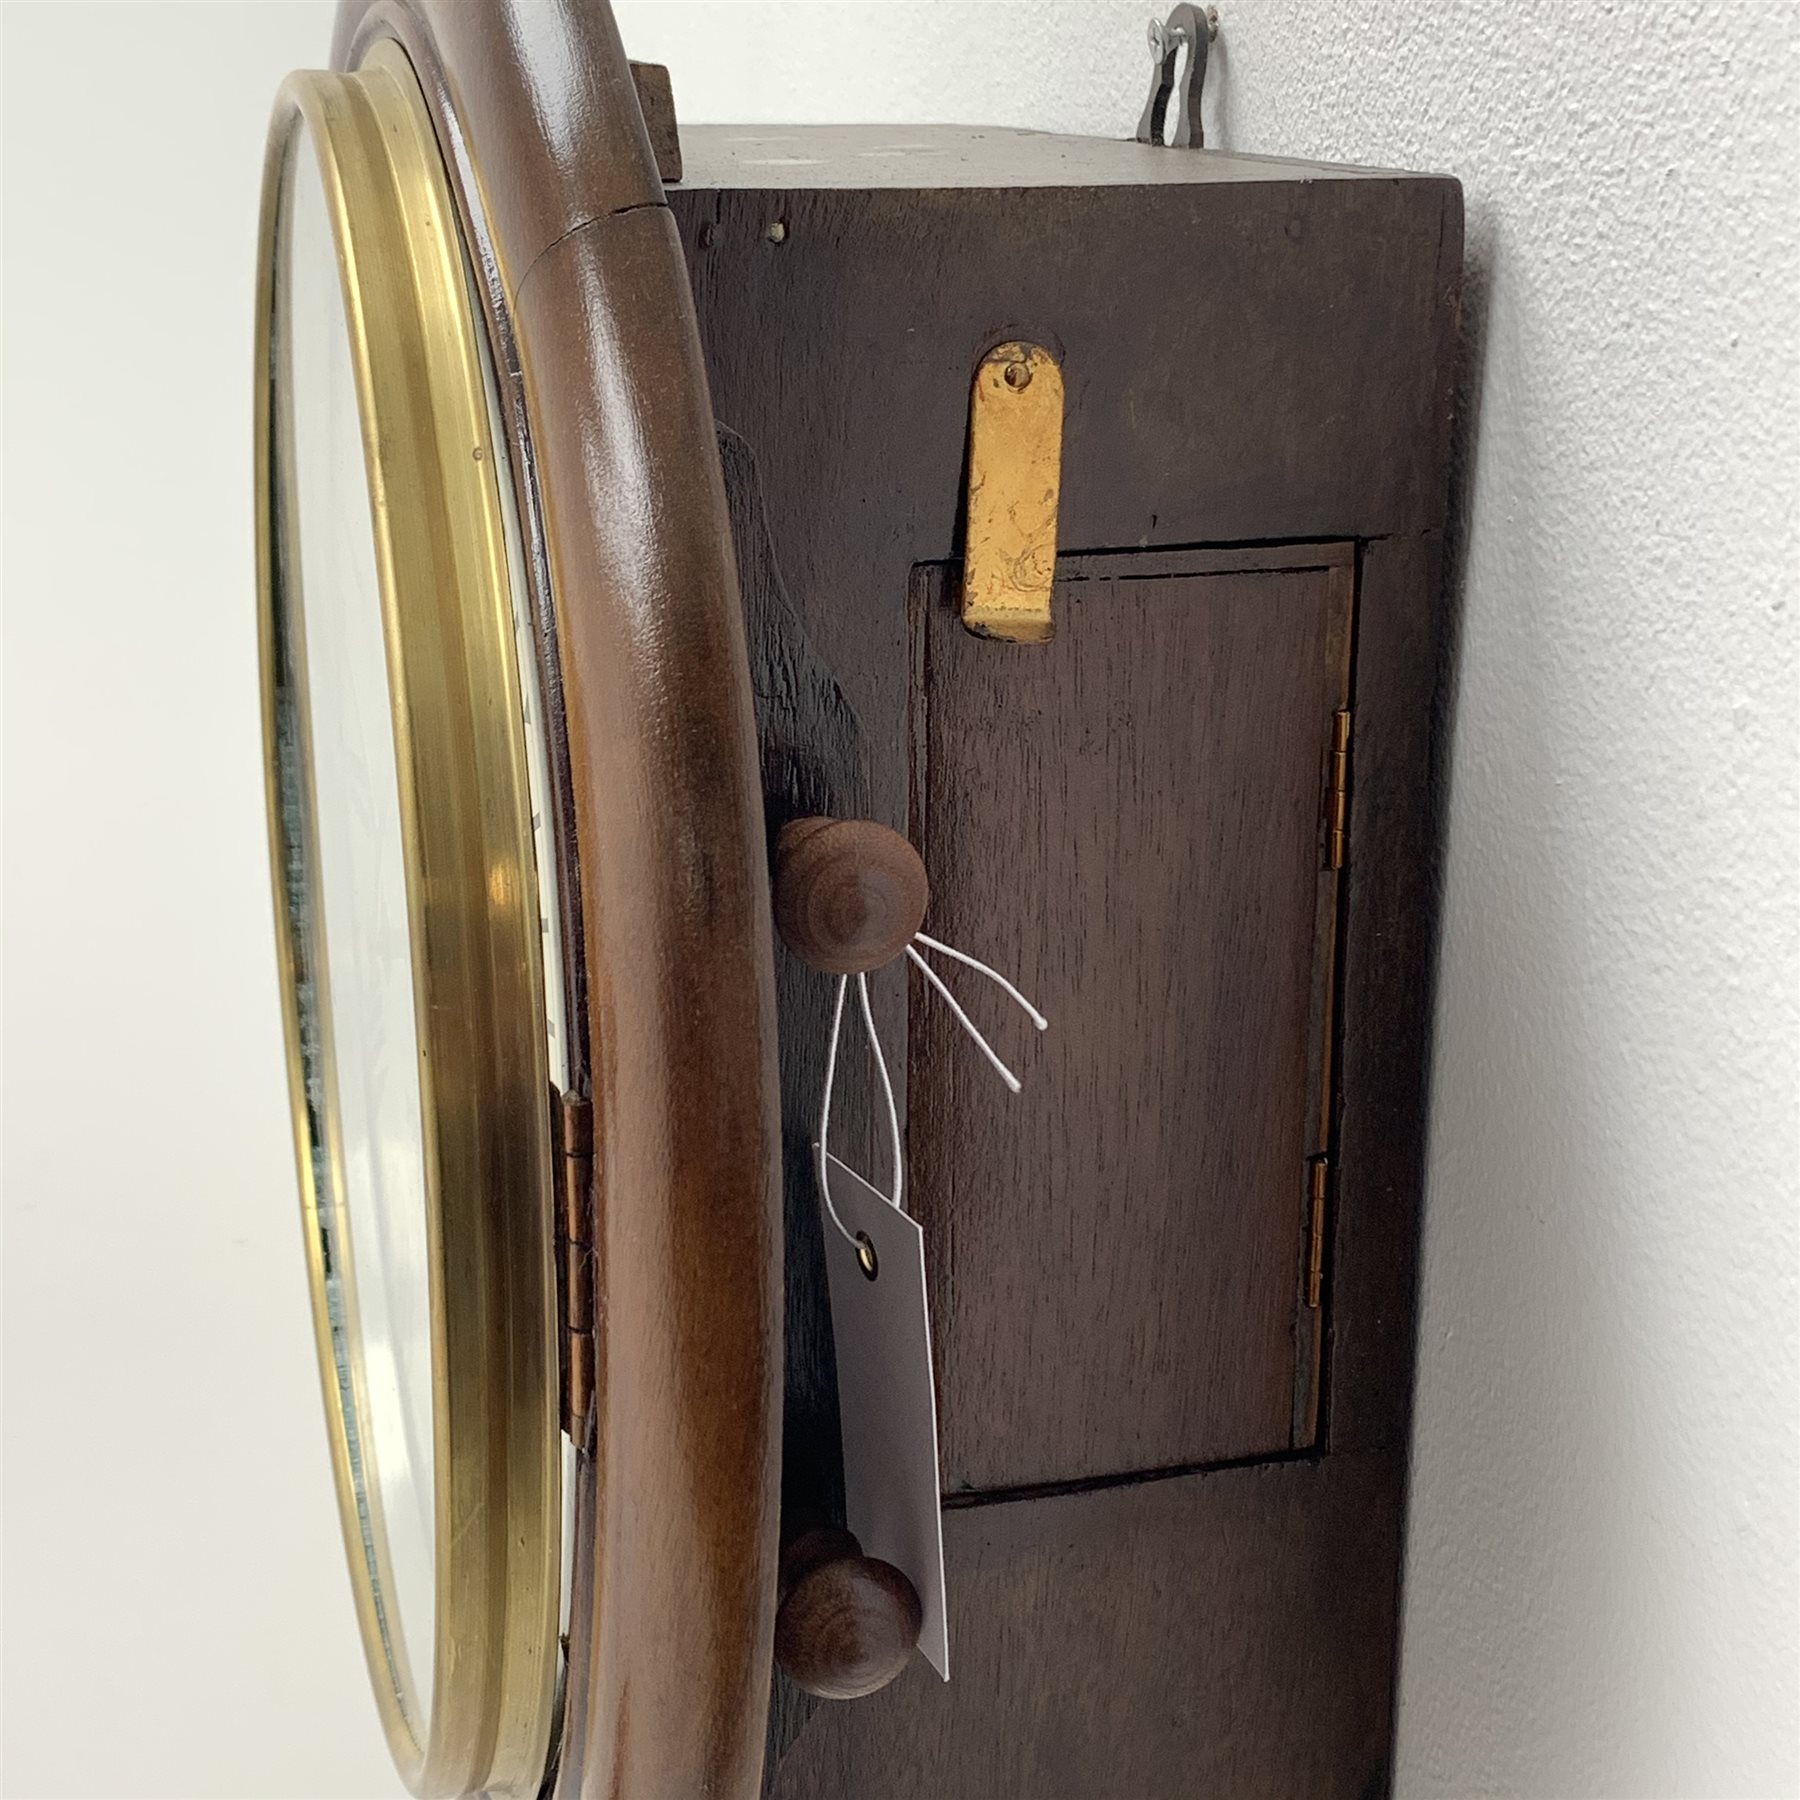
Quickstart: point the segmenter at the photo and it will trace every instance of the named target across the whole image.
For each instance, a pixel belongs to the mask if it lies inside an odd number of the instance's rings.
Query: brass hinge
[[[582,1441],[592,1400],[595,1368],[593,1248],[591,1218],[593,1129],[591,1102],[574,1094],[552,1094],[555,1135],[555,1191],[558,1283],[562,1320],[563,1429],[578,1443]]]
[[[1310,1206],[1306,1269],[1306,1304],[1309,1309],[1317,1309],[1321,1303],[1324,1261],[1328,1167],[1327,1159],[1320,1157],[1312,1160],[1309,1166]]]
[[[1331,752],[1326,795],[1326,868],[1339,871],[1345,864],[1347,841],[1350,751],[1351,739],[1351,713],[1345,709],[1333,713]]]

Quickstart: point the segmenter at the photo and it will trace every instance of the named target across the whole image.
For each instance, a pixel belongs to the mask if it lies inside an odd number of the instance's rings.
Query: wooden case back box
[[[1025,1088],[1009,1097],[916,976],[876,978],[877,1024],[907,1055],[899,1078],[915,1212],[925,1227],[934,1315],[954,1681],[920,1664],[872,1699],[824,1706],[777,1678],[766,1787],[793,1800],[1112,1800],[1376,1794],[1387,1782],[1412,1338],[1433,907],[1433,708],[1444,636],[1439,584],[1462,229],[1455,181],[1011,131],[911,127],[684,129],[685,180],[668,195],[690,260],[750,628],[769,827],[814,811],[875,817],[912,837],[932,878],[927,929],[1013,975],[1053,1021],[1046,1035],[971,996]],[[1052,350],[1066,387],[1053,640],[1000,643],[964,631],[957,605],[971,376],[988,349],[1017,338]],[[789,1274],[784,1503],[794,1515],[838,1504],[836,1403],[810,1162],[830,983],[779,954]],[[852,1079],[841,1101],[849,1142],[882,1166],[867,1095]]]

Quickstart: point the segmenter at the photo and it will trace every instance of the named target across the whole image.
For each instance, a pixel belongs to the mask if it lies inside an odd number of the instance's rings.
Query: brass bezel
[[[547,1764],[556,1706],[561,1528],[561,1463],[544,982],[525,735],[496,445],[457,215],[418,80],[399,46],[381,41],[353,74],[296,73],[276,100],[264,170],[257,327],[258,559],[266,780],[290,1090],[317,1344],[340,1512],[366,1657],[395,1764],[415,1796],[536,1795]],[[431,1247],[436,1576],[434,1681],[424,1731],[415,1729],[403,1646],[385,1624],[378,1573],[387,1554],[378,1505],[364,1509],[370,1451],[354,1439],[360,1344],[332,1315],[355,1307],[346,1233],[334,1223],[342,1189],[330,1031],[316,904],[296,910],[314,823],[301,592],[282,564],[287,458],[279,453],[277,259],[290,158],[316,155],[331,217],[355,370],[386,639],[407,877]]]

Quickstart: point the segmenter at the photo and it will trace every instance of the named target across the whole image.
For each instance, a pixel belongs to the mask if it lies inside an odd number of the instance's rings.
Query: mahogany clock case
[[[573,1018],[587,1023],[564,1106],[565,1368],[581,1462],[560,1794],[1112,1800],[1384,1792],[1389,1758],[1434,906],[1433,711],[1445,636],[1440,584],[1462,221],[1455,182],[1041,134],[946,128],[687,129],[676,143],[648,130],[608,13],[570,1],[346,0],[333,66],[395,36],[420,76],[481,277],[515,458],[551,712]],[[771,947],[768,852],[782,823],[813,812],[876,819],[910,836],[930,869],[932,928],[1015,975],[1052,1018],[1015,1101],[995,1090],[922,993],[880,976],[876,1023],[906,1054],[898,1075],[915,1204],[930,1246],[954,1681],[914,1665],[872,1698],[822,1704],[771,1674],[778,1517],[830,1517],[841,1504],[836,1406],[811,1159],[828,983]],[[1048,347],[1066,381],[1055,638],[1037,646],[974,639],[956,616],[970,379],[985,352],[1014,338]],[[868,1095],[851,1086],[841,1106],[850,1153],[874,1150]]]
[[[1053,1020],[1042,1039],[995,1008],[979,1014],[1025,1082],[1006,1096],[919,979],[876,978],[877,1025],[899,1045],[913,1209],[926,1228],[940,1413],[953,1681],[917,1661],[890,1689],[848,1705],[816,1702],[777,1674],[765,1790],[789,1800],[1184,1800],[1192,1794],[1361,1796],[1385,1790],[1389,1761],[1434,907],[1433,716],[1444,643],[1442,550],[1461,253],[1461,191],[1454,181],[1020,132],[928,127],[693,128],[683,130],[683,181],[667,191],[692,274],[749,627],[768,830],[815,811],[873,817],[912,836],[932,880],[927,929],[1005,968]],[[971,373],[989,347],[1016,338],[1052,347],[1067,385],[1053,641],[996,643],[963,630],[957,601]],[[836,1404],[810,1159],[831,983],[778,956],[788,1251],[784,1506],[800,1515],[836,1501]],[[880,1168],[882,1124],[852,1087],[847,1142]]]

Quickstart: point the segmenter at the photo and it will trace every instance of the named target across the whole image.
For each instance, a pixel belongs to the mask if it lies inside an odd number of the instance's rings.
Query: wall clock
[[[1435,825],[1428,784],[1461,208],[1453,181],[1233,157],[1196,148],[1206,20],[1183,6],[1156,32],[1144,137],[1158,137],[1185,52],[1180,127],[1166,144],[947,127],[680,128],[664,72],[628,64],[605,6],[562,0],[344,0],[326,70],[292,76],[277,101],[266,160],[257,359],[260,553],[269,816],[294,1126],[326,1417],[365,1654],[396,1767],[418,1795],[980,1797],[1367,1794],[1386,1780],[1407,1415]],[[849,1409],[855,1353],[831,1293],[818,1102],[836,1078],[829,1149],[866,1170],[903,1162],[931,1311],[926,1382],[938,1433],[927,1498],[948,1600],[855,1535],[870,1419]],[[916,951],[949,940],[1009,973],[1054,1022],[1042,1035],[961,962],[921,973]],[[849,991],[892,1070],[835,1054]],[[1025,1078],[1000,1091],[964,1026]],[[912,1650],[947,1629],[950,1681]]]

